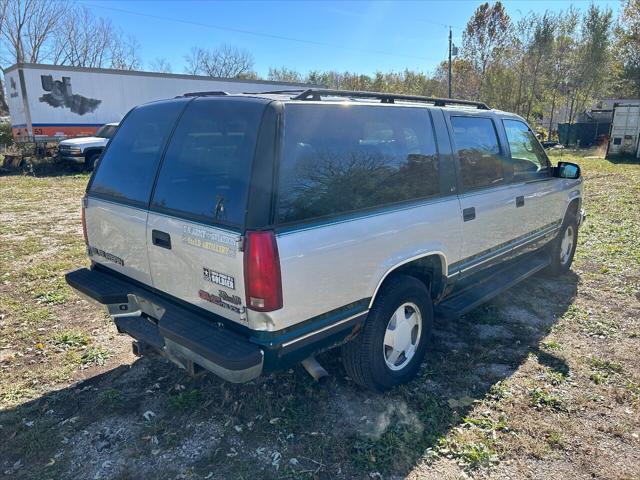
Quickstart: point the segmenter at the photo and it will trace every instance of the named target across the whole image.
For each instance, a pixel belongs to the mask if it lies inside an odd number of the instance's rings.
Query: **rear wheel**
[[[550,264],[546,271],[551,275],[556,276],[561,275],[569,271],[575,254],[577,244],[578,232],[578,225],[577,218],[572,214],[567,214],[556,239],[554,239],[550,247]]]
[[[370,311],[362,331],[358,337],[343,346],[342,351],[343,363],[348,374],[357,384],[379,391],[383,391],[409,381],[415,377],[424,357],[432,330],[433,312],[429,291],[422,282],[410,276],[398,275],[387,281]]]

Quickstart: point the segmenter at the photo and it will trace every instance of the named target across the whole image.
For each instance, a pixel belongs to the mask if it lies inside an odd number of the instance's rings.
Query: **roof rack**
[[[194,92],[186,93],[181,96],[186,97],[191,97],[210,96],[221,96],[230,95],[226,92],[222,91],[205,91],[203,92]]]
[[[395,103],[395,100],[401,100],[432,103],[436,106],[443,107],[447,105],[457,105],[472,106],[484,110],[490,110],[490,108],[486,103],[474,101],[433,97],[408,95],[400,94],[376,92],[339,90],[331,89],[317,89],[311,88],[303,91],[292,99],[299,100],[307,100],[318,101],[322,100],[322,96],[333,96],[353,98],[361,98],[378,99],[383,103]],[[285,91],[277,93],[288,93]],[[277,92],[264,92],[267,93],[275,93]]]

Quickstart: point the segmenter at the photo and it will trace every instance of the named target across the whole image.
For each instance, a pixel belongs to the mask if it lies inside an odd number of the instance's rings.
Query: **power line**
[[[137,12],[114,7],[109,7],[81,2],[86,5],[95,8],[160,20],[213,29],[273,39],[331,48],[337,50],[342,50],[401,58],[407,58],[426,61],[440,61],[440,58],[428,58],[417,56],[375,50],[363,49],[341,45],[321,42],[313,40],[290,37],[267,33],[229,27],[181,19],[152,14]]]

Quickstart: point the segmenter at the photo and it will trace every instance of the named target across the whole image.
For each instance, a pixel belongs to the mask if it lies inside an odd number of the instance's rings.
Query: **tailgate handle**
[[[152,243],[157,246],[168,249],[171,249],[171,238],[168,233],[157,230],[152,230]]]

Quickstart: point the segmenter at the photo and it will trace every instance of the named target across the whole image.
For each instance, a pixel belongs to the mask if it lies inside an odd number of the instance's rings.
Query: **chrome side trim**
[[[558,230],[562,221],[557,221],[552,224],[547,226],[542,229],[524,237],[508,243],[502,247],[490,251],[484,254],[469,258],[469,260],[465,261],[455,262],[461,266],[455,265],[459,268],[454,268],[449,272],[449,276],[451,276],[459,274],[483,264],[499,256],[503,255],[527,244],[535,241]]]
[[[367,309],[344,319],[326,326],[320,329],[313,331],[289,341],[282,344],[282,349],[288,346],[296,343],[310,337],[335,327],[336,326],[346,323],[360,316],[367,315],[370,309]]]

